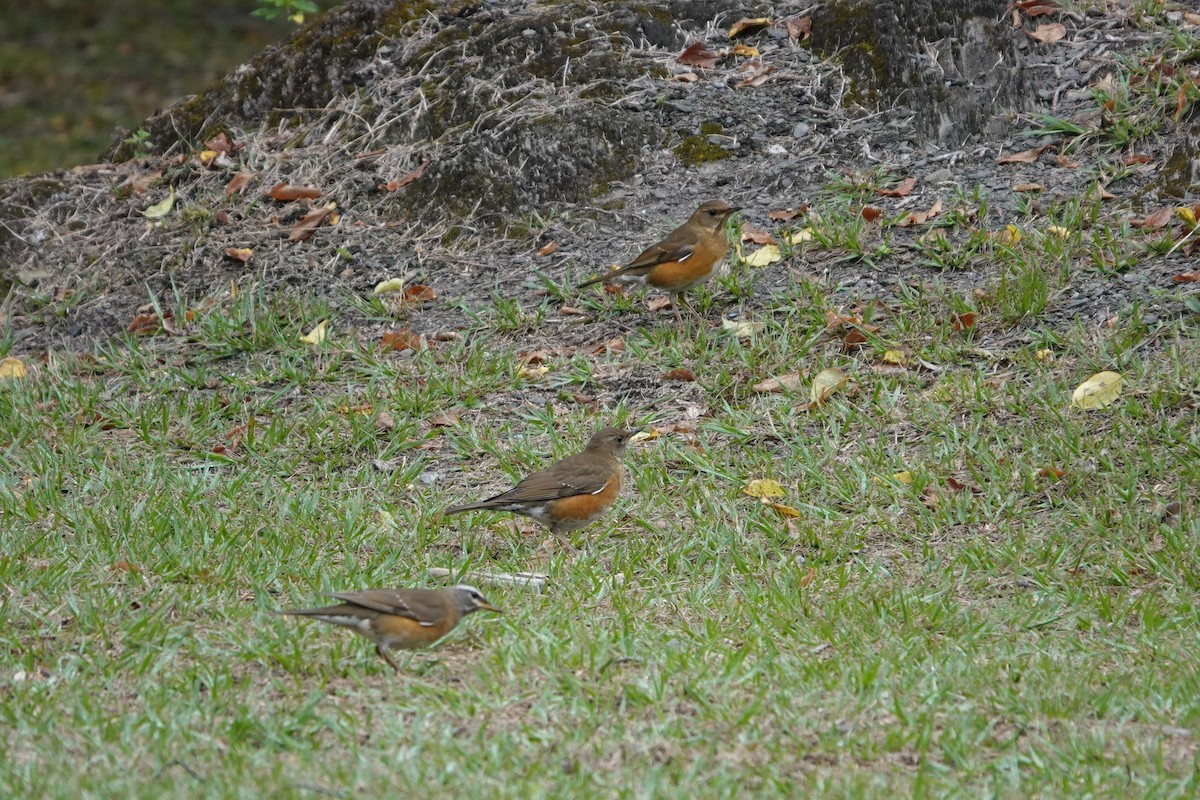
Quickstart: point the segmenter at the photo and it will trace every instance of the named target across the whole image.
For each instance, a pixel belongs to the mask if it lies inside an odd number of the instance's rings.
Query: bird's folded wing
[[[696,247],[696,242],[690,237],[677,237],[672,236],[661,242],[646,249],[635,259],[623,268],[623,270],[635,271],[641,268],[650,268],[662,263],[682,261],[692,254]]]
[[[379,589],[348,593],[336,593],[332,596],[347,603],[382,613],[412,618],[424,624],[430,624],[439,620],[445,615],[445,608],[441,604],[418,596],[406,598],[395,591]]]
[[[524,479],[514,488],[502,496],[506,502],[539,502],[585,494],[594,494],[603,490],[612,477],[612,470],[606,465],[597,465],[593,463],[570,463],[574,456],[550,469],[532,474]]]

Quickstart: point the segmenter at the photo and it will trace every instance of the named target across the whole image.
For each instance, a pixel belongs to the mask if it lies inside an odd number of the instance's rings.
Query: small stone
[[[807,136],[812,127],[809,124],[802,122],[795,124],[792,133],[793,138],[801,139]]]

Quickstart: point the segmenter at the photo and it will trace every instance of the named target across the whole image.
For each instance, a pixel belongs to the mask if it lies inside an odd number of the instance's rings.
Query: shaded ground
[[[688,213],[700,199],[720,195],[746,208],[744,220],[774,232],[817,223],[820,240],[784,250],[788,258],[755,274],[752,291],[718,301],[728,313],[751,313],[796,271],[839,287],[848,305],[894,292],[896,285],[944,282],[973,307],[1004,272],[1003,250],[987,237],[1013,225],[1040,232],[1085,217],[1092,261],[1057,265],[1050,296],[1035,305],[1037,324],[1097,323],[1135,302],[1151,322],[1183,311],[1171,279],[1189,264],[1185,247],[1159,259],[1151,249],[1112,243],[1101,233],[1167,204],[1192,203],[1197,134],[1189,99],[1173,121],[1176,95],[1158,67],[1181,59],[1166,39],[1179,14],[1149,33],[1123,4],[1062,17],[1070,36],[1052,45],[1033,42],[996,7],[978,23],[1022,60],[1022,83],[1036,112],[1000,110],[984,121],[973,108],[959,126],[937,125],[943,142],[929,141],[928,109],[910,111],[900,99],[882,111],[859,104],[880,96],[847,53],[880,44],[847,42],[825,33],[822,57],[777,26],[737,40],[762,52],[761,59],[730,55],[712,70],[679,64],[675,57],[690,40],[715,49],[732,46],[723,31],[739,14],[719,3],[668,5],[648,16],[620,7],[598,16],[574,15],[564,28],[551,21],[559,10],[530,3],[510,11],[489,8],[425,17],[405,6],[378,54],[341,65],[361,88],[330,101],[326,112],[280,132],[228,128],[240,148],[224,168],[205,169],[190,146],[171,145],[175,157],[86,168],[6,188],[9,213],[20,217],[3,241],[7,279],[16,283],[5,317],[17,350],[82,346],[122,331],[147,301],[195,306],[229,286],[304,287],[332,298],[342,326],[367,324],[356,312],[378,281],[399,276],[434,286],[442,302],[406,315],[418,333],[462,327],[469,317],[455,302],[472,304],[494,295],[539,305],[530,288],[572,282],[627,258]],[[312,185],[338,204],[341,222],[297,243],[285,239],[308,203],[283,205],[260,198],[278,181]],[[953,85],[979,60],[944,42],[915,56],[922,71]],[[549,339],[600,340],[611,323],[592,328],[575,318],[553,327]],[[179,196],[171,214],[152,224],[138,213],[165,197],[170,186]],[[815,214],[784,225],[768,220],[767,212],[809,204]],[[1034,164],[997,165],[997,156],[1046,145]],[[896,227],[899,219],[939,203],[943,211],[926,225]],[[465,73],[445,52],[464,45],[484,70]],[[917,185],[905,198],[880,197],[875,190],[911,176]],[[244,195],[225,196],[234,169],[253,173]],[[846,223],[866,203],[883,211],[879,223]],[[380,191],[424,162],[425,174],[393,192]],[[227,247],[255,250],[246,266],[225,256]],[[1178,230],[1170,226],[1145,234],[1149,246]],[[773,9],[776,20],[804,9],[782,2]],[[813,27],[838,24],[836,3]],[[758,85],[740,86],[762,68],[772,69]],[[552,256],[535,255],[550,240],[558,245]],[[1066,132],[1033,138],[1033,128]],[[1115,196],[1101,202],[1097,185]],[[1115,96],[1115,111],[1098,105]]]
[[[96,162],[122,129],[135,128],[141,119],[184,94],[202,90],[215,79],[296,27],[283,20],[268,21],[252,16],[253,0],[220,0],[203,3],[157,0],[90,2],[86,0],[59,0],[34,4],[4,1],[0,5],[5,24],[0,27],[0,176],[35,173],[66,166]]]

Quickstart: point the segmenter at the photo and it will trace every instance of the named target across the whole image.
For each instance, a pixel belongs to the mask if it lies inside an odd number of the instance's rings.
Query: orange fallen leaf
[[[649,311],[654,312],[672,307],[672,301],[670,296],[657,296],[649,299],[646,304]]]
[[[918,178],[909,176],[894,187],[885,189],[881,188],[876,191],[879,195],[891,197],[905,197],[909,195],[915,187]]]
[[[417,334],[409,328],[405,328],[392,332],[387,332],[382,335],[381,348],[383,352],[410,350],[424,350],[431,346],[425,336]]]
[[[162,322],[159,316],[155,314],[136,314],[127,327],[127,332],[136,335],[144,335],[154,333],[162,329]]]
[[[1044,191],[1045,187],[1039,183],[1033,182],[1014,184],[1011,188],[1011,190],[1018,193],[1035,193]]]
[[[1149,155],[1141,154],[1133,154],[1123,158],[1121,162],[1125,165],[1135,165],[1152,163],[1152,159]]]
[[[1178,274],[1173,277],[1173,281],[1177,283],[1200,282],[1200,270]]]
[[[318,198],[323,194],[320,190],[313,187],[301,186],[295,186],[284,182],[280,182],[267,191],[268,196],[275,200],[282,202],[290,202],[301,199],[314,199]]]
[[[864,206],[860,212],[862,218],[869,222],[875,222],[882,217],[883,213],[881,209],[871,206]]]
[[[431,302],[437,299],[435,291],[429,286],[418,284],[413,284],[404,288],[401,294],[401,302],[406,303],[418,303]]]
[[[598,345],[588,352],[593,355],[603,355],[609,353],[620,353],[625,351],[625,343],[623,337],[618,336],[611,339]]]
[[[560,308],[560,314],[563,316],[587,316],[588,312],[573,306],[565,305]]]
[[[954,313],[952,316],[952,330],[959,332],[975,327],[977,312],[967,312],[962,314]]]
[[[681,368],[676,368],[665,373],[660,377],[665,381],[691,382],[696,380],[696,376],[692,371]]]
[[[253,253],[253,250],[249,248],[226,248],[223,253],[230,258],[244,263],[248,262]]]
[[[701,42],[695,42],[683,51],[675,60],[680,63],[705,69],[713,69],[722,58],[722,54],[705,49]]]
[[[738,88],[746,88],[759,86],[766,82],[774,68],[763,64],[759,61],[748,61],[739,66],[739,71],[744,75],[743,79],[734,84]]]
[[[1066,470],[1065,470],[1050,466],[1051,467],[1044,467],[1039,470],[1037,474],[1040,477],[1053,477],[1056,479],[1060,479],[1066,475]]]
[[[536,254],[539,256],[546,256],[552,254],[558,250],[558,243],[555,241],[551,241],[539,249]]]

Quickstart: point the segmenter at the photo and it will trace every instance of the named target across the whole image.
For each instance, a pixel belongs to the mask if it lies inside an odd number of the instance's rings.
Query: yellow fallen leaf
[[[888,350],[883,353],[881,360],[885,363],[902,366],[906,365],[907,357],[903,350],[894,349],[896,350]]]
[[[1037,350],[1036,354],[1036,358],[1040,361],[1053,360],[1054,354],[1052,350],[1047,348]]]
[[[653,427],[649,429],[644,429],[634,434],[629,441],[632,443],[638,443],[653,440],[659,438],[662,432],[656,427]]]
[[[1070,230],[1064,227],[1052,225],[1047,228],[1048,233],[1059,236],[1061,238],[1066,238],[1070,236]]]
[[[1090,377],[1076,388],[1072,395],[1071,407],[1087,410],[1092,410],[1102,408],[1114,402],[1120,394],[1122,382],[1122,376],[1118,373],[1110,371],[1103,371]]]
[[[175,193],[172,185],[168,197],[140,212],[146,219],[159,219],[166,216],[173,208],[175,201]]]
[[[892,475],[893,479],[902,484],[911,485],[913,481],[911,472],[907,471],[900,471]]]
[[[1003,245],[1014,245],[1020,242],[1022,235],[1020,229],[1016,226],[1009,223],[1006,227],[995,234],[996,241]]]
[[[322,320],[307,334],[300,337],[300,341],[310,345],[317,346],[325,341],[327,334],[327,328],[328,320]]]
[[[733,55],[751,58],[758,58],[760,54],[759,50],[755,47],[740,43],[736,43],[732,50]]]
[[[27,373],[27,369],[21,359],[9,356],[0,361],[0,379],[20,379],[26,377]]]
[[[838,368],[826,368],[817,374],[814,379],[810,391],[810,397],[813,405],[819,406],[830,396],[842,387],[848,380],[848,376]]]
[[[765,498],[784,497],[786,493],[780,483],[772,479],[753,479],[743,489],[743,494],[757,498]]]
[[[776,245],[765,245],[744,259],[744,263],[753,267],[761,267],[776,263],[782,260],[782,255],[779,249]]]
[[[786,518],[793,518],[801,516],[799,510],[783,504],[777,503],[770,503],[770,505],[777,513]]]
[[[788,244],[794,246],[802,244],[812,240],[814,238],[814,234],[811,228],[805,228],[805,229],[791,232],[783,237]]]
[[[1190,227],[1196,227],[1197,223],[1197,219],[1195,211],[1193,208],[1185,206],[1180,206],[1175,209],[1176,216],[1183,221]]]
[[[549,366],[539,365],[527,365],[522,367],[518,370],[517,377],[532,380],[538,379],[550,371]]]
[[[375,295],[381,295],[398,292],[403,290],[405,286],[405,280],[401,278],[392,278],[378,283],[373,290]]]
[[[746,320],[731,320],[727,319],[722,321],[722,328],[729,331],[733,335],[738,338],[746,338],[750,337],[765,327],[765,323],[756,321]]]

